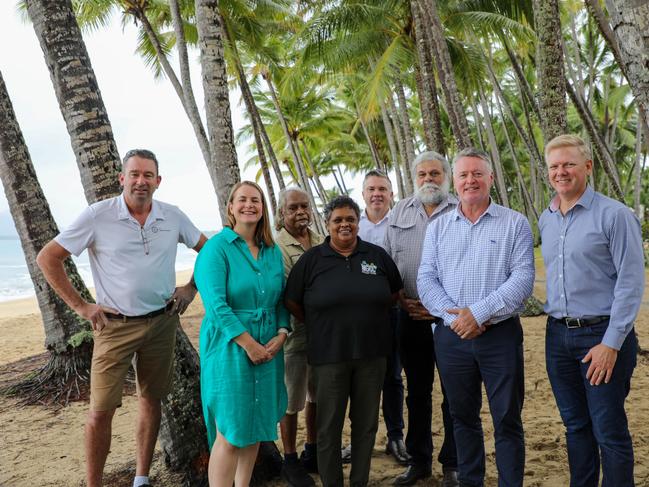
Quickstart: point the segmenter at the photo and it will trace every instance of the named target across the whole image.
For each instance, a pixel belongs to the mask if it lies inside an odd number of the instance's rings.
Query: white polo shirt
[[[389,210],[383,218],[379,222],[374,223],[368,219],[366,210],[362,210],[359,225],[359,230],[358,234],[361,239],[382,247],[384,246],[384,238],[388,224],[388,218],[392,210]]]
[[[91,205],[84,210],[74,223],[56,237],[55,241],[76,257],[87,248],[96,291],[97,303],[117,310],[127,316],[138,316],[160,309],[172,295],[175,288],[175,264],[178,242],[184,243],[190,249],[197,245],[201,234],[184,213],[174,206],[154,200],[151,211],[143,228],[129,212],[123,194]]]

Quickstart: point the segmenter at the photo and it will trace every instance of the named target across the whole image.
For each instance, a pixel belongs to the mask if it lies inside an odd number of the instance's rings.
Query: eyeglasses
[[[149,255],[149,251],[150,251],[148,238],[147,238],[143,227],[140,227],[140,230],[142,241],[144,248],[145,255]]]

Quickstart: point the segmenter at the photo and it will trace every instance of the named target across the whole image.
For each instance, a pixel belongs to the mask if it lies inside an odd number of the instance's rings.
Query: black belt
[[[558,324],[561,324],[565,326],[570,329],[577,328],[586,327],[594,325],[611,318],[607,315],[605,316],[598,316],[578,318],[569,317],[557,318],[550,316],[549,319]]]
[[[170,304],[160,309],[153,311],[149,313],[137,316],[126,316],[120,313],[116,313],[104,312],[105,316],[109,319],[114,320],[118,320],[124,322],[139,320],[149,319],[163,314],[171,307],[171,302]]]
[[[506,324],[511,323],[515,323],[520,320],[519,319],[519,315],[515,315],[495,323],[487,323],[483,324],[484,329],[484,333],[495,327]]]

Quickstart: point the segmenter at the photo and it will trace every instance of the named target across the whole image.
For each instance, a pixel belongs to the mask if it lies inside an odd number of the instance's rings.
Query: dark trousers
[[[628,487],[634,485],[633,473],[634,461],[632,442],[629,432],[624,403],[630,389],[631,377],[636,364],[637,339],[633,330],[627,336],[618,354],[610,381],[593,387],[585,377],[590,364],[580,362],[591,348],[600,343],[608,325],[608,320],[588,327],[570,329],[549,317],[546,330],[546,367],[557,405],[565,427],[571,480],[570,487],[595,487],[599,485],[600,461],[602,472],[602,487]]]
[[[431,466],[433,452],[432,429],[432,395],[436,357],[432,330],[430,321],[412,320],[406,312],[401,309],[401,361],[406,374],[407,386],[408,429],[405,441],[408,453],[412,456],[411,464]],[[453,428],[445,387],[442,383],[441,388],[443,396],[442,411],[444,427],[444,440],[438,456],[438,461],[442,464],[444,469],[456,470],[457,466],[456,444],[454,439]]]
[[[388,440],[398,440],[403,438],[404,421],[403,420],[403,407],[404,389],[402,377],[402,368],[399,350],[400,338],[400,310],[394,307],[391,311],[392,341],[392,346],[391,353],[387,358],[385,379],[383,385],[382,405],[383,415],[386,426]]]
[[[458,457],[458,477],[461,484],[470,487],[483,487],[485,472],[485,456],[483,432],[480,416],[482,401],[481,385],[484,381],[493,423],[497,466],[500,487],[523,486],[525,455],[524,435],[521,418],[524,396],[523,334],[519,319],[515,317],[495,325],[473,340],[463,340],[447,326],[439,325],[435,328],[434,338],[438,368],[446,389],[453,421]]]
[[[368,483],[372,451],[378,426],[379,402],[385,373],[386,361],[385,357],[370,359],[349,361],[340,363],[312,366],[315,381],[317,410],[316,414],[317,440],[318,447],[317,454],[318,465],[323,487],[340,487],[344,486],[341,453],[342,432],[348,400],[350,400],[350,409],[352,452],[352,463],[350,475],[350,487],[364,487]]]

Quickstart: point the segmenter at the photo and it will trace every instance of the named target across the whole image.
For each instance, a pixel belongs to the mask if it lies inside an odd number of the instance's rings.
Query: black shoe
[[[385,450],[387,455],[392,455],[399,464],[403,465],[407,465],[411,457],[407,452],[406,447],[402,439],[395,440],[388,440]]]
[[[350,444],[346,447],[342,448],[341,452],[342,462],[344,464],[350,464],[352,460],[351,452],[352,450],[352,445]]]
[[[299,459],[302,464],[307,472],[318,474],[317,454],[317,450],[313,449],[309,449],[305,448],[300,455]]]
[[[461,487],[458,479],[458,475],[456,470],[449,470],[443,470],[443,477],[441,487]]]
[[[431,466],[423,465],[409,465],[405,472],[396,477],[392,485],[397,485],[408,486],[413,485],[419,480],[431,477],[432,473]]]
[[[281,470],[281,476],[287,483],[290,487],[314,487],[315,483],[302,464],[298,461],[284,461]]]

